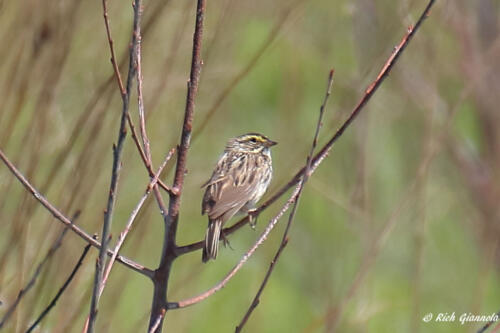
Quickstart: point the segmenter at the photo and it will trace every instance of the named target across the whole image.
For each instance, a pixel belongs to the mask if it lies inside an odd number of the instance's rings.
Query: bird
[[[220,157],[210,179],[202,185],[205,191],[202,201],[202,215],[208,214],[208,226],[206,231],[202,257],[202,262],[206,262],[217,257],[219,240],[222,235],[225,245],[227,241],[222,231],[224,224],[237,213],[251,213],[256,204],[266,191],[271,181],[273,172],[270,148],[278,143],[259,133],[247,133],[228,140],[223,153]],[[250,221],[252,228],[255,225],[251,216]]]

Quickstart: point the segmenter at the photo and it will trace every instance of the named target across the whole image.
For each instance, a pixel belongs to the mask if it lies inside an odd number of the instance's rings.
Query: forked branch
[[[269,234],[284,214],[295,201],[301,185],[297,185],[295,189],[289,198],[275,217],[271,219],[263,233],[259,237],[257,241],[245,254],[230,272],[228,272],[224,278],[214,286],[201,294],[176,302],[169,302],[167,305],[167,309],[178,309],[193,305],[206,299],[222,289],[236,274],[243,266],[253,254],[256,250],[267,238]]]
[[[201,53],[202,46],[203,28],[206,5],[206,0],[197,0],[195,27],[193,37],[192,59],[191,64],[190,77],[187,86],[187,93],[181,137],[177,152],[177,161],[172,190],[173,192],[170,196],[168,211],[168,215],[165,219],[165,232],[163,242],[163,247],[159,266],[154,275],[153,280],[154,287],[153,296],[153,301],[149,324],[149,331],[161,332],[164,313],[166,309],[168,284],[172,264],[177,256],[176,235],[179,215],[180,203],[186,170],[187,156],[191,140],[195,107],[195,99],[197,94],[202,64]]]
[[[415,34],[419,29],[424,20],[428,17],[435,0],[430,0],[417,21],[414,27],[410,26],[400,42],[394,49],[392,53],[373,82],[369,86],[366,90],[363,96],[349,116],[339,128],[332,137],[310,161],[310,168],[307,176],[311,175],[321,163],[328,154],[336,141],[340,138],[345,131],[364,108],[367,103],[374,94],[393,68],[402,53]],[[196,296],[177,302],[169,302],[166,306],[170,309],[174,309],[181,308],[198,303],[212,295],[217,291],[223,288],[247,260],[248,258],[263,241],[282,215],[296,199],[301,184],[299,184],[278,215],[270,221],[266,229],[255,244],[245,255],[237,265],[228,273],[224,279],[205,292]],[[269,199],[256,210],[257,214],[261,212],[272,204],[291,188],[300,182],[308,167],[306,166],[299,170],[296,174],[288,183],[281,188]],[[177,256],[200,249],[203,245],[203,241],[198,242],[177,248]],[[226,235],[231,233],[240,228],[248,222],[248,215],[231,227],[224,229]]]
[[[0,149],[0,158],[8,168],[26,189],[33,195],[36,200],[50,212],[53,216],[86,242],[97,249],[101,249],[101,243],[99,242],[82,229],[76,225],[45,198],[24,176],[14,165]],[[116,260],[131,269],[145,276],[151,277],[153,272],[144,266],[125,257],[119,255]],[[106,255],[112,256],[114,252],[108,250]]]
[[[114,263],[119,252],[121,248],[124,243],[127,236],[130,231],[135,220],[140,210],[151,192],[157,183],[160,176],[163,170],[175,151],[175,148],[172,148],[169,152],[160,166],[156,174],[147,186],[144,194],[137,204],[133,211],[132,211],[125,228],[120,234],[116,245],[113,251],[111,258],[108,263],[104,274],[103,281],[101,288],[99,291],[99,297],[102,295],[105,285],[109,276]]]

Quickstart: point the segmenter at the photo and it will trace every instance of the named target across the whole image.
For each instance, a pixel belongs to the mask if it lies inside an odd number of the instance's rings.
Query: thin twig
[[[101,243],[99,242],[78,226],[72,223],[72,221],[62,213],[45,198],[23,175],[12,163],[0,149],[0,158],[8,168],[21,183],[35,198],[39,202],[58,220],[64,224],[66,228],[70,229],[87,243],[98,249],[101,249]],[[117,260],[121,263],[144,276],[151,277],[153,273],[151,270],[132,260],[122,256],[118,256]],[[114,255],[112,251],[108,250],[107,252],[108,256]]]
[[[137,83],[138,103],[139,119],[140,131],[143,143],[143,147],[148,163],[151,164],[152,158],[150,149],[150,145],[146,130],[145,121],[145,116],[143,94],[143,88],[142,65],[142,40],[140,27],[139,25],[137,32],[138,36],[137,37],[138,42],[137,47],[136,53],[137,71]]]
[[[202,64],[201,54],[204,20],[206,5],[206,0],[197,0],[195,27],[193,37],[192,59],[185,106],[184,117],[180,142],[177,153],[177,161],[172,190],[176,193],[170,196],[168,211],[168,215],[165,221],[165,231],[160,262],[153,279],[154,286],[152,307],[149,324],[149,330],[154,326],[157,319],[165,308],[169,277],[172,264],[176,257],[176,246],[175,241],[176,237],[181,195],[186,171],[187,155],[190,145],[193,123],[195,107],[195,99],[197,94]],[[158,327],[155,332],[161,332],[163,317]]]
[[[0,321],[0,329],[4,326],[6,322],[14,312],[21,300],[24,295],[33,287],[42,271],[42,270],[45,265],[52,257],[62,244],[63,239],[69,229],[65,228],[64,229],[55,241],[53,245],[49,249],[45,256],[37,266],[31,278],[24,288],[20,290],[16,299],[12,304],[6,311],[3,317]],[[72,221],[75,221],[81,212],[77,211],[72,217]]]
[[[435,0],[430,1],[418,20],[414,27],[409,27],[406,33],[399,44],[394,48],[391,55],[382,68],[377,77],[369,86],[360,100],[347,119],[338,129],[333,136],[321,149],[314,157],[311,164],[311,174],[316,168],[329,153],[334,143],[341,137],[344,132],[358,115],[388,75],[404,50],[425,19],[428,17],[430,10]],[[281,197],[286,192],[300,181],[305,169],[305,167],[298,171],[290,181],[279,189],[275,194],[255,210],[254,215],[260,213],[271,205]],[[203,248],[203,241],[199,241],[194,243],[178,247],[177,252],[177,256]],[[249,216],[245,216],[233,225],[223,230],[226,236],[234,232],[245,225],[249,220]]]
[[[122,99],[127,98],[127,92],[124,88],[118,64],[117,63],[115,54],[114,49],[114,43],[111,34],[107,10],[107,0],[102,1],[103,8],[105,25],[111,56],[111,62],[113,66],[115,76],[119,87]],[[148,164],[148,160],[140,144],[131,118],[130,113],[127,112],[126,117],[127,117],[127,121],[131,130],[133,141],[135,142],[139,152],[140,156],[149,172],[150,177],[154,177],[154,173],[151,166]],[[164,184],[160,179],[158,182],[163,189],[169,193],[171,193],[170,188]],[[136,59],[138,60],[138,76],[140,69],[140,59]],[[141,36],[140,39],[138,37],[138,42],[139,44],[142,38]],[[139,31],[139,35],[142,36],[142,32]],[[142,87],[137,89],[142,91]],[[139,50],[140,45],[138,44],[138,48]]]
[[[287,224],[282,237],[282,240],[278,249],[255,296],[244,316],[235,330],[236,333],[240,332],[259,303],[261,294],[266,286],[268,281],[281,254],[287,245],[288,243],[288,234],[294,219],[305,183],[307,182],[311,166],[312,157],[317,144],[320,129],[321,129],[326,104],[331,93],[333,82],[333,78],[334,70],[332,69],[329,74],[327,88],[323,102],[320,108],[318,120],[310,151],[306,158],[305,171],[301,181],[298,193],[289,216]]]
[[[238,326],[236,327],[235,332],[240,332],[244,325],[245,325],[254,309],[259,305],[260,301],[260,296],[264,289],[270,276],[271,275],[277,261],[281,255],[288,243],[288,237],[283,241],[282,241],[273,259],[270,264],[265,276],[254,298],[247,311],[240,322]]]
[[[142,46],[141,27],[139,26],[137,30],[137,40],[138,40],[136,52],[137,80],[138,108],[139,112],[140,130],[146,161],[145,163],[146,169],[153,170],[152,154],[151,153],[149,140],[147,134],[145,122],[145,117],[143,93],[142,61]],[[167,219],[168,211],[163,200],[163,198],[156,184],[154,184],[152,188],[161,214],[165,222]],[[171,195],[175,193],[169,188],[167,192]],[[149,171],[150,175],[153,171]],[[154,174],[150,177],[154,178]]]
[[[301,185],[299,183],[289,198],[275,217],[271,219],[263,233],[259,237],[255,244],[249,249],[241,259],[225,277],[213,287],[202,293],[193,297],[176,302],[171,302],[167,303],[167,309],[178,309],[193,305],[204,300],[223,288],[235,275],[243,266],[256,250],[266,239],[279,220],[290,207],[291,204],[295,201]]]
[[[135,129],[133,122],[129,113],[127,113],[127,119],[131,133],[132,138],[137,148],[142,161],[144,165],[148,171],[150,177],[154,177],[154,171],[149,163],[145,153],[141,145]],[[157,184],[161,187],[168,193],[171,194],[169,195],[175,194],[170,187],[165,184],[161,179],[158,179],[158,180]]]
[[[111,55],[111,61],[116,79],[119,86],[120,91],[122,99],[125,99],[127,93],[124,87],[119,68],[117,63],[115,54],[114,49],[114,43],[111,34],[109,23],[107,8],[107,0],[102,0],[103,12],[104,20],[108,41],[109,46]]]
[[[100,251],[95,274],[93,291],[90,309],[90,318],[87,333],[93,333],[97,314],[97,308],[99,301],[99,291],[101,287],[106,259],[106,255],[109,242],[109,235],[112,223],[113,211],[116,198],[119,174],[121,163],[121,158],[126,135],[127,114],[129,111],[129,102],[133,79],[135,75],[135,66],[136,50],[138,42],[137,33],[142,13],[142,0],[134,0],[134,17],[132,37],[129,59],[129,66],[125,96],[123,94],[122,112],[118,136],[117,143],[113,148],[113,162],[108,200],[104,218],[101,238],[102,244]]]
[[[132,212],[126,224],[125,229],[121,232],[116,245],[113,251],[113,255],[109,261],[104,274],[102,286],[99,292],[100,296],[102,295],[105,286],[113,265],[118,254],[127,236],[131,229],[133,223],[144,203],[151,192],[153,188],[156,184],[163,170],[167,163],[170,159],[175,151],[175,148],[172,148],[167,155],[163,162],[160,166],[155,176],[148,185],[143,196],[138,203]]]
[[[27,329],[26,333],[32,332],[41,321],[50,311],[56,304],[58,300],[70,283],[76,274],[81,265],[89,250],[91,245],[89,244],[85,246],[84,250],[77,263],[68,277],[61,287],[58,292],[46,308],[42,312],[32,325]]]

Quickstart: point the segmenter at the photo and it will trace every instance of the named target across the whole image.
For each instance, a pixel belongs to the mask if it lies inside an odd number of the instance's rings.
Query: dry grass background
[[[499,5],[494,0],[438,1],[428,20],[380,90],[307,185],[288,246],[248,326],[247,332],[317,332],[337,330],[341,332],[471,332],[482,324],[424,323],[420,320],[427,312],[490,313],[500,310],[500,246],[500,115],[499,110],[500,72]],[[286,182],[303,162],[311,141],[329,67],[336,70],[334,87],[321,137],[326,140],[350,112],[408,27],[425,6],[426,1],[244,1],[216,0],[208,2],[203,53],[204,63],[196,106],[194,134],[182,204],[178,238],[180,245],[202,239],[207,220],[200,215],[201,184],[206,180],[227,138],[249,131],[261,131],[280,143],[274,151],[275,176],[272,189]],[[0,1],[0,148],[41,192],[68,216],[81,209],[77,223],[91,233],[100,232],[112,160],[111,147],[116,137],[121,109],[119,92],[113,79],[100,1],[18,1]],[[179,140],[190,58],[195,3],[191,1],[145,1],[143,24],[143,73],[147,125],[155,166]],[[11,303],[63,228],[25,191],[3,165],[0,174],[0,316]],[[255,293],[281,237],[278,229],[232,282],[221,292],[195,307],[169,312],[164,329],[169,332],[226,332],[234,329]],[[147,279],[116,265],[101,301],[97,325],[98,332],[133,332],[146,330],[153,288]],[[233,250],[225,248],[216,262],[202,266],[198,251],[175,262],[169,295],[172,300],[188,297],[214,285],[259,235],[247,227],[230,237]],[[32,291],[24,297],[5,330],[22,333],[60,288],[86,244],[69,232]],[[41,326],[43,332],[79,332],[88,313],[96,252],[92,250],[74,281]],[[157,266],[162,242],[162,219],[150,197],[121,253],[149,267]],[[127,139],[112,235],[117,236],[149,180],[130,138]],[[108,6],[117,56],[125,71],[132,20],[131,2],[111,1]],[[258,230],[278,207],[261,214]],[[137,121],[135,105],[130,110]]]

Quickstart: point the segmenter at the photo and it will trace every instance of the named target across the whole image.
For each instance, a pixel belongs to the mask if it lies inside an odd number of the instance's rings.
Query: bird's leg
[[[231,246],[229,241],[224,232],[225,231],[221,231],[220,235],[223,242],[224,247],[228,247],[232,250],[234,250]]]
[[[251,209],[247,212],[249,219],[249,224],[252,229],[255,230],[257,222],[257,218],[259,213],[256,208],[252,209]]]

